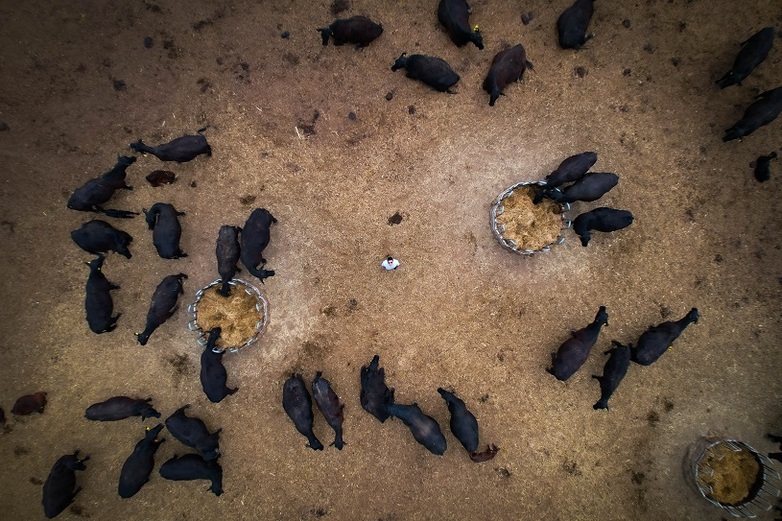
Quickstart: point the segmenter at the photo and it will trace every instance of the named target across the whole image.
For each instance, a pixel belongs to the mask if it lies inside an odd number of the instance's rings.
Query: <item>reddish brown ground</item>
[[[436,22],[434,0],[407,3],[353,0],[345,15],[363,13],[383,23],[386,32],[367,49],[322,47],[315,29],[333,20],[327,1],[57,1],[31,0],[0,5],[0,119],[8,128],[0,133],[0,288],[1,294],[0,403],[7,413],[20,394],[45,389],[50,400],[44,415],[11,419],[0,439],[0,513],[7,520],[42,519],[41,484],[56,458],[78,447],[93,457],[77,479],[83,489],[63,519],[378,519],[718,520],[726,516],[690,491],[680,469],[685,450],[699,435],[718,429],[767,452],[764,432],[782,429],[780,412],[781,164],[774,162],[769,183],[755,182],[749,161],[780,146],[780,120],[740,142],[722,143],[722,131],[737,120],[754,95],[782,82],[782,42],[743,85],[719,91],[712,83],[731,66],[739,42],[768,24],[782,29],[782,4],[759,0],[597,2],[591,29],[596,36],[581,53],[559,50],[553,24],[569,0],[517,2],[474,0],[472,20],[483,30],[487,49],[455,48]],[[88,256],[72,243],[68,233],[93,216],[64,207],[72,190],[107,169],[139,137],[155,145],[205,126],[215,155],[176,166],[145,156],[128,170],[135,191],[117,193],[110,206],[138,211],[163,200],[186,212],[182,247],[191,256],[178,260],[158,259],[143,220],[111,221],[134,236],[132,260],[110,255],[103,272],[123,288],[113,294],[122,317],[115,332],[98,336],[87,330],[83,305]],[[220,224],[241,225],[256,205],[270,209],[278,219],[266,255],[277,274],[262,287],[271,304],[271,324],[260,345],[224,359],[237,394],[216,405],[207,401],[198,384],[199,354],[184,309],[197,289],[217,278],[213,246]],[[576,205],[576,212],[601,205],[631,209],[637,221],[622,233],[598,235],[583,249],[574,236],[547,254],[525,259],[501,249],[488,226],[489,206],[500,191],[517,181],[541,179],[569,154],[597,150],[596,170],[617,172],[621,183],[598,203]],[[223,427],[224,496],[215,498],[203,482],[169,483],[156,474],[134,499],[119,499],[116,488],[120,467],[150,420],[99,424],[83,419],[86,406],[117,394],[151,397],[164,417],[186,402],[212,427]],[[447,431],[449,449],[442,458],[429,454],[398,421],[380,424],[360,408],[358,371],[377,352],[401,403],[417,402],[447,430],[448,413],[435,388],[453,387],[479,419],[482,443],[495,442],[502,450],[493,461],[475,465]],[[311,378],[321,369],[345,402],[345,449],[312,452],[280,406],[282,382],[292,370]],[[633,366],[605,412],[591,409],[600,392],[591,374],[601,372],[610,339],[633,343],[648,325],[684,315],[694,305],[703,315],[659,362],[649,367]],[[551,351],[593,317],[599,305],[606,305],[611,319],[585,366],[564,385],[545,372]],[[494,53],[521,41],[536,69],[491,107],[480,86]],[[462,75],[454,96],[434,92],[389,67],[402,51],[441,55]],[[163,276],[182,271],[189,275],[181,310],[140,348],[133,333],[142,330],[151,292]],[[153,189],[142,178],[160,167],[176,171],[177,183]],[[187,451],[169,435],[157,462]],[[402,268],[386,274],[378,264],[389,252],[401,258]],[[327,443],[333,434],[318,414],[314,431]],[[519,15],[529,10],[535,19],[523,26]]]

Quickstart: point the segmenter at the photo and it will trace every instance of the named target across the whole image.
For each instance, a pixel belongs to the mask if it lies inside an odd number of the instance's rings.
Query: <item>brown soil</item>
[[[224,297],[217,292],[221,285],[216,285],[206,290],[199,301],[196,310],[196,322],[203,332],[207,332],[216,327],[221,327],[221,333],[216,345],[223,349],[242,346],[257,333],[257,325],[263,318],[262,312],[257,311],[256,305],[260,302],[256,296],[245,291],[241,285],[231,286],[231,292],[228,297]]]
[[[755,455],[747,450],[734,451],[725,443],[720,443],[708,449],[699,465],[699,475],[702,481],[711,488],[712,492],[709,496],[716,501],[729,505],[737,505],[746,501],[759,477],[761,467]],[[714,472],[709,472],[709,468]]]
[[[9,419],[0,440],[0,513],[7,520],[42,520],[41,486],[56,458],[77,448],[92,456],[76,480],[83,487],[61,519],[176,520],[226,519],[299,520],[718,520],[726,515],[688,488],[680,470],[685,448],[713,427],[762,450],[772,448],[762,435],[780,430],[782,314],[782,163],[772,162],[769,182],[755,182],[749,162],[780,147],[782,117],[739,142],[722,143],[722,131],[736,122],[755,95],[782,82],[782,39],[742,85],[719,90],[713,83],[730,68],[743,40],[767,25],[782,28],[782,2],[765,0],[597,0],[589,30],[595,35],[581,51],[563,51],[556,42],[555,19],[573,0],[472,0],[470,23],[481,27],[486,48],[455,47],[436,21],[436,2],[352,0],[339,17],[363,14],[383,23],[384,34],[366,48],[322,46],[316,29],[332,22],[331,0],[138,0],[27,0],[1,2],[0,61],[0,405],[8,412],[17,396],[44,390],[50,399],[44,414]],[[270,305],[269,327],[257,345],[223,356],[230,386],[240,390],[216,405],[204,397],[199,380],[199,353],[185,310],[197,290],[216,279],[215,242],[221,224],[242,226],[255,206],[269,209],[277,220],[264,256],[276,274],[261,285]],[[629,209],[636,216],[632,227],[613,233],[596,233],[586,249],[569,229],[564,243],[543,256],[520,256],[501,247],[489,227],[491,205],[500,191],[516,182],[541,180],[567,156],[589,150],[599,153],[594,170],[618,173],[620,183],[598,202],[573,204],[572,216],[599,206]],[[94,423],[83,418],[86,406],[116,395],[150,398],[163,419],[183,405],[220,434],[225,493],[217,499],[204,483],[164,481],[156,470],[135,498],[117,495],[118,474],[135,444],[157,420]],[[164,201],[183,211],[181,248],[190,256],[175,260],[159,259],[143,217],[121,220],[66,209],[71,191],[109,169],[137,138],[155,146],[206,126],[213,153],[179,165],[141,156],[128,170],[130,190],[119,190],[106,207],[138,211]],[[87,327],[83,302],[89,255],[74,245],[68,233],[96,217],[132,234],[132,260],[111,253],[102,272],[122,288],[111,293],[121,315],[115,331],[96,336]],[[345,405],[344,450],[311,451],[281,407],[283,383],[293,370],[310,380],[321,370]],[[432,456],[399,421],[377,422],[359,404],[359,370],[377,352],[399,403],[417,403],[441,425],[449,445],[444,457]],[[632,365],[606,411],[592,410],[611,339],[632,344],[649,325],[681,317],[695,305],[702,315],[653,366]],[[583,368],[563,384],[546,372],[552,352],[602,304],[611,317]],[[479,420],[481,447],[493,442],[501,449],[491,462],[475,464],[448,430],[449,414],[436,388],[453,388]],[[495,52],[521,42],[535,68],[490,107],[481,85]],[[401,52],[431,54],[445,59],[461,76],[454,95],[436,92],[390,67]],[[179,309],[141,348],[133,335],[143,329],[151,295],[163,276],[188,273]],[[188,449],[164,433],[155,466]],[[176,183],[152,188],[143,177],[159,168],[176,172]],[[316,410],[314,433],[324,442],[334,434]],[[402,262],[388,273],[379,264],[389,253]],[[520,13],[535,13],[527,26]]]
[[[504,208],[504,212],[496,218],[497,222],[504,225],[505,230],[502,234],[504,238],[514,241],[518,250],[538,250],[555,242],[563,226],[561,205],[553,201],[545,199],[536,205],[532,202],[535,195],[534,189],[530,186],[524,186],[514,189],[501,203]]]

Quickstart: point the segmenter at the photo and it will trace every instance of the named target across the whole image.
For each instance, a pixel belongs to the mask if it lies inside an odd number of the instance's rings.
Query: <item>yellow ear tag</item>
[[[473,29],[474,32],[478,32],[479,30],[479,26],[477,25],[475,25]]]
[[[150,427],[146,427],[146,430],[147,432],[151,430]]]

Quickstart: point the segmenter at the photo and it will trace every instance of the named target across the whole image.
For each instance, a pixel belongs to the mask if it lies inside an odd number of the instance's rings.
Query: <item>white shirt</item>
[[[382,267],[386,270],[393,270],[399,267],[400,263],[397,259],[393,258],[390,259],[386,258],[381,264]]]

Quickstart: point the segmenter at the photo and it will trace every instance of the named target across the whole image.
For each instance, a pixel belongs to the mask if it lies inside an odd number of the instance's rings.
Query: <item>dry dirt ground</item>
[[[688,445],[710,430],[725,432],[766,452],[773,448],[763,433],[782,430],[780,371],[782,260],[779,213],[782,166],[772,163],[772,179],[763,185],[753,179],[750,161],[781,146],[779,119],[740,142],[722,143],[722,132],[737,120],[754,95],[782,82],[782,42],[743,84],[720,91],[712,83],[730,68],[741,41],[768,24],[782,29],[782,3],[762,0],[599,0],[590,26],[596,37],[579,53],[558,48],[554,21],[571,0],[474,1],[471,20],[483,30],[486,49],[454,47],[435,19],[436,2],[352,1],[341,17],[363,13],[384,24],[384,34],[365,50],[321,45],[315,28],[333,21],[330,1],[29,1],[0,3],[0,187],[1,289],[0,402],[10,420],[0,439],[0,509],[7,520],[42,519],[41,485],[56,458],[77,448],[92,456],[77,482],[84,487],[62,519],[361,519],[719,520],[726,515],[688,489],[680,465]],[[110,207],[139,210],[163,200],[186,212],[182,245],[189,257],[174,261],[158,258],[142,218],[109,221],[133,235],[131,261],[112,253],[103,272],[123,288],[113,294],[120,325],[109,334],[91,334],[83,317],[88,255],[73,244],[68,233],[95,216],[65,209],[73,189],[110,168],[133,140],[163,143],[206,126],[214,154],[180,165],[142,156],[127,172],[135,190],[119,192]],[[199,352],[184,309],[199,288],[217,278],[213,246],[220,224],[240,225],[257,205],[278,217],[266,256],[278,274],[261,287],[271,304],[271,322],[260,345],[225,357],[230,383],[241,390],[218,405],[207,402],[198,382]],[[602,205],[631,209],[637,220],[624,232],[597,235],[586,249],[573,236],[547,254],[526,258],[502,250],[489,229],[489,206],[500,191],[517,181],[542,179],[566,156],[587,150],[599,153],[595,170],[617,172],[621,183],[598,203],[576,205],[575,212]],[[136,497],[123,501],[115,489],[122,463],[153,420],[98,423],[83,418],[86,406],[118,394],[152,398],[164,417],[185,403],[212,428],[222,427],[224,495],[206,493],[207,482],[169,482],[156,473]],[[310,451],[281,408],[282,382],[294,370],[309,379],[322,370],[345,403],[345,450]],[[703,315],[654,366],[633,366],[606,411],[594,411],[600,374],[611,338],[632,343],[648,325],[683,316],[694,305]],[[444,427],[449,447],[443,458],[428,453],[398,420],[381,424],[359,407],[359,368],[378,352],[399,403],[417,402]],[[602,304],[611,317],[586,365],[565,384],[545,372],[552,352]],[[447,430],[448,413],[435,388],[452,387],[479,419],[482,441],[502,447],[494,461],[475,465]],[[522,42],[536,68],[490,108],[480,84],[496,51]],[[437,93],[389,68],[402,51],[441,55],[462,75],[455,95]],[[187,273],[182,309],[141,348],[133,335],[142,329],[151,293],[164,275]],[[44,415],[10,416],[15,397],[40,390],[50,393]],[[160,167],[177,172],[176,184],[152,189],[143,176]],[[169,435],[157,455],[158,463],[187,449]],[[378,264],[390,252],[402,261],[401,269],[386,274]],[[326,443],[333,434],[318,412],[314,431]],[[523,26],[520,14],[532,11],[534,20]]]

